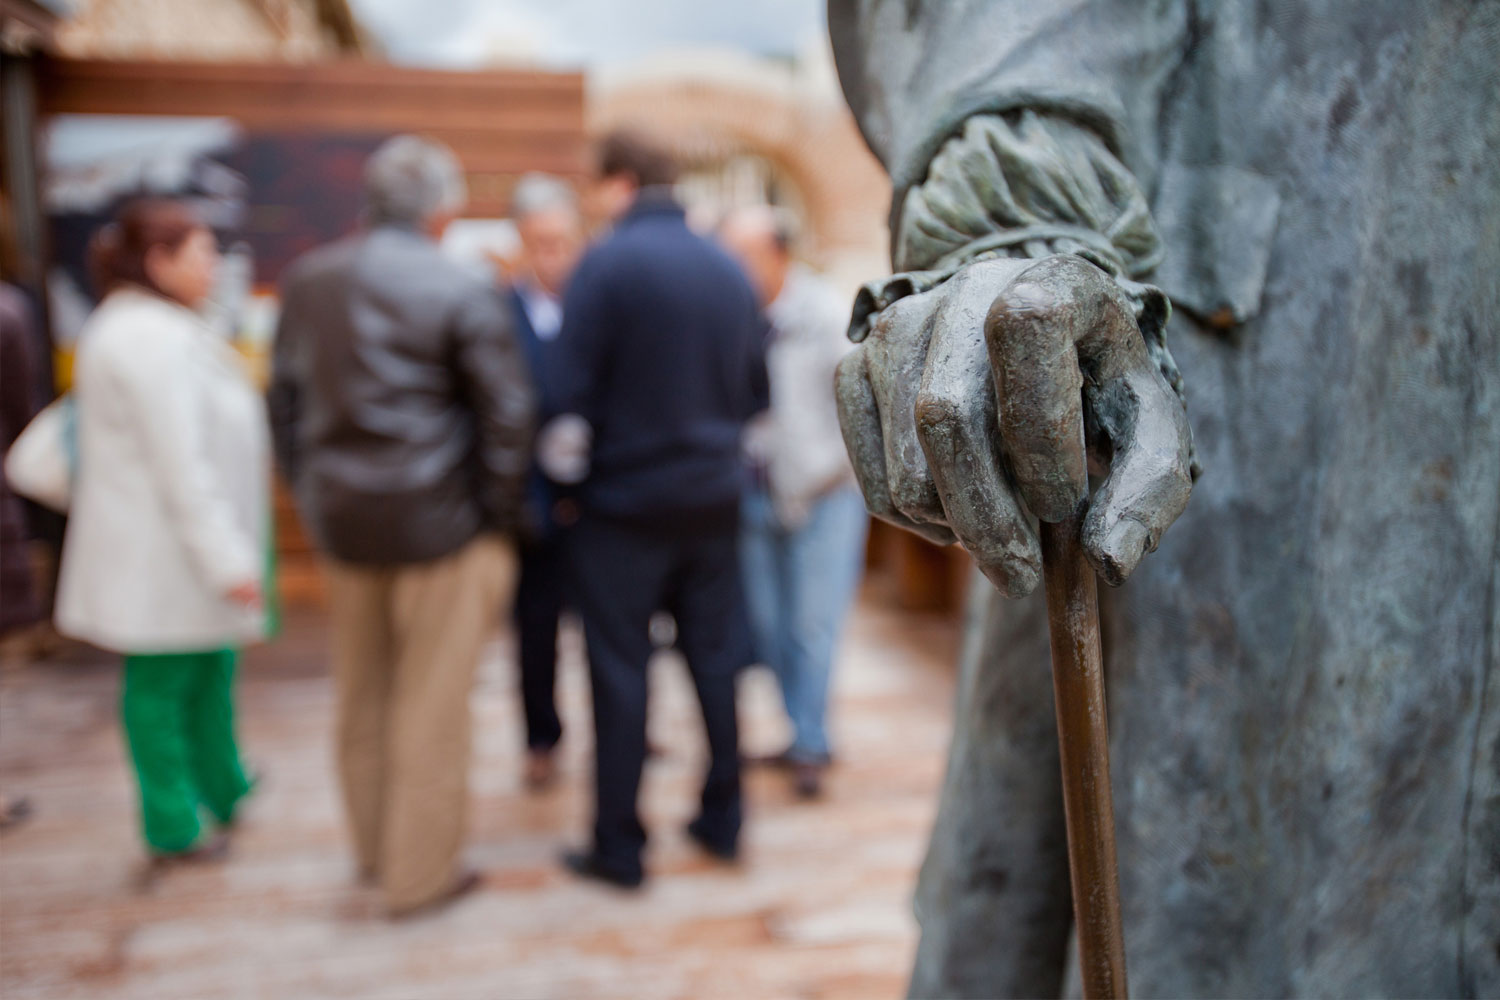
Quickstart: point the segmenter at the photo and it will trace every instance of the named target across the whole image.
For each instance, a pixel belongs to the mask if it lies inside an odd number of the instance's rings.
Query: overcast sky
[[[560,68],[612,67],[635,62],[665,49],[731,47],[762,54],[778,55],[793,54],[821,36],[825,25],[824,0],[351,0],[356,13],[395,61],[430,66],[473,66],[496,54],[528,56],[544,65]]]

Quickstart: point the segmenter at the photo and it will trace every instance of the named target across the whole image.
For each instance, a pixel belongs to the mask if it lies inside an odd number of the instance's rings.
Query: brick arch
[[[842,284],[851,285],[882,271],[887,265],[886,221],[891,188],[883,170],[864,144],[849,113],[841,104],[796,98],[771,88],[758,89],[744,84],[693,79],[673,79],[621,85],[595,97],[590,110],[590,129],[597,134],[614,127],[637,126],[665,138],[696,159],[720,150],[725,157],[743,151],[763,157],[795,187],[802,203],[812,263],[829,271]]]

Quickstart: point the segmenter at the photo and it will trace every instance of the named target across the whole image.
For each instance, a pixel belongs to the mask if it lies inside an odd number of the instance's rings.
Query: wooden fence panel
[[[420,132],[450,144],[469,173],[472,197],[471,216],[501,216],[514,181],[526,171],[538,170],[579,177],[587,165],[583,75],[504,70],[457,72],[416,69],[360,61],[339,61],[299,64],[267,63],[124,62],[48,59],[41,64],[38,99],[41,115],[82,114],[224,116],[251,130],[375,133]]]

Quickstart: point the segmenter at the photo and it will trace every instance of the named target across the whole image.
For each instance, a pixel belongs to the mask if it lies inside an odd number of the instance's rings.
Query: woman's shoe
[[[207,836],[200,838],[195,844],[181,851],[169,852],[152,851],[151,868],[158,871],[181,865],[205,863],[215,863],[223,860],[229,855],[230,839],[227,833],[219,830]]]
[[[262,790],[265,781],[266,773],[263,769],[251,767],[245,768],[246,788],[242,795],[235,802],[232,812],[228,820],[220,822],[220,827],[225,830],[232,831],[238,829],[241,824],[241,808],[246,801]]]

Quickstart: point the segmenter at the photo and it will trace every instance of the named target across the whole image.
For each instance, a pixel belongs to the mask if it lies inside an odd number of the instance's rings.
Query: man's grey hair
[[[365,167],[366,194],[369,213],[373,221],[420,225],[439,214],[458,214],[467,203],[467,189],[462,166],[452,150],[437,141],[413,135],[398,135],[384,142],[368,160]]]
[[[761,203],[752,203],[733,207],[726,211],[720,219],[718,227],[720,231],[737,222],[750,224],[772,241],[778,249],[785,253],[794,255],[800,247],[802,232],[802,224],[797,214],[786,207]]]
[[[559,209],[568,211],[574,214],[578,213],[578,197],[572,186],[562,179],[552,175],[532,171],[522,176],[516,184],[511,195],[511,218],[518,222],[530,216]]]

